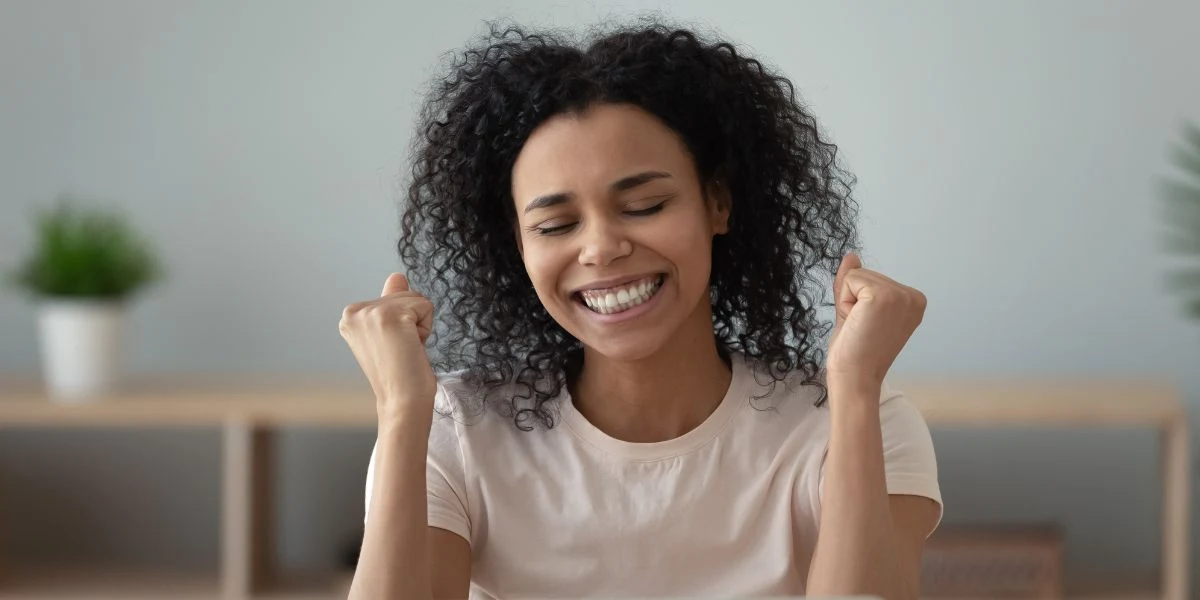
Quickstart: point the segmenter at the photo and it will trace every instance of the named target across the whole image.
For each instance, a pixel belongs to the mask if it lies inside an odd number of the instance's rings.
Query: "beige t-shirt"
[[[473,420],[435,416],[428,452],[428,524],[458,534],[470,543],[473,557],[471,598],[802,595],[818,530],[822,473],[829,437],[829,408],[814,406],[817,389],[799,385],[799,374],[780,383],[767,398],[769,379],[752,370],[743,356],[732,356],[732,382],[723,402],[699,427],[677,438],[659,443],[627,443],[603,434],[574,409],[566,391],[559,400],[560,418],[554,428],[521,432],[511,420],[489,410]],[[920,495],[941,502],[934,451],[927,426],[918,411],[901,393],[886,388],[880,402],[888,493]],[[460,380],[443,376],[437,392],[441,403],[467,391]],[[367,475],[366,502],[371,498],[373,457]]]

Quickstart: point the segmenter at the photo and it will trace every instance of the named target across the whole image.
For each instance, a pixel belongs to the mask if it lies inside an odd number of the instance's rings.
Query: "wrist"
[[[883,378],[869,376],[857,373],[826,372],[826,385],[831,397],[835,395],[860,397],[869,396],[877,401],[881,395],[883,387]]]
[[[836,420],[852,419],[856,421],[864,419],[878,421],[882,385],[867,381],[855,380],[833,380],[827,382],[828,404],[832,417]]]
[[[393,436],[403,438],[411,437],[415,433],[423,433],[427,435],[432,425],[433,413],[432,408],[414,409],[410,406],[399,408],[389,407],[385,402],[378,412],[378,420],[377,424],[379,437]]]
[[[834,446],[847,443],[860,446],[865,441],[873,441],[871,445],[881,444],[882,418],[878,390],[874,393],[861,391],[849,392],[847,387],[837,390],[831,389],[829,398],[830,440]]]

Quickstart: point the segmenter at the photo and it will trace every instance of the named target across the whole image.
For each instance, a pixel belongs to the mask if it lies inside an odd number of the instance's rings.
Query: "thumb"
[[[393,273],[387,278],[381,296],[385,296],[409,290],[409,286],[407,278],[401,273]]]
[[[846,285],[846,278],[852,270],[863,268],[860,257],[854,253],[848,253],[842,260],[834,281],[834,302],[836,318],[835,323],[835,329],[839,329],[856,300]]]

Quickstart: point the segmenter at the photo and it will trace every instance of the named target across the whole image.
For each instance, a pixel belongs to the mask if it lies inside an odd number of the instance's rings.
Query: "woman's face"
[[[712,236],[727,231],[728,204],[703,193],[692,159],[680,137],[654,116],[631,105],[596,104],[581,114],[562,114],[547,121],[531,134],[514,164],[512,190],[518,221],[518,240],[525,266],[542,304],[558,323],[590,349],[615,360],[636,360],[653,354],[686,328],[712,329],[709,287]]]

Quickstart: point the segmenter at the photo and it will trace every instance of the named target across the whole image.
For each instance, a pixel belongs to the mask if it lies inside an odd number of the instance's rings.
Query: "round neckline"
[[[619,458],[636,461],[650,461],[666,459],[688,453],[713,440],[728,424],[736,412],[746,404],[749,397],[748,383],[750,379],[744,357],[738,353],[730,353],[731,380],[728,389],[716,409],[696,427],[680,436],[669,440],[642,443],[625,441],[610,436],[596,427],[575,408],[573,398],[564,387],[563,394],[563,422],[569,430],[583,441],[605,453]]]

